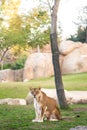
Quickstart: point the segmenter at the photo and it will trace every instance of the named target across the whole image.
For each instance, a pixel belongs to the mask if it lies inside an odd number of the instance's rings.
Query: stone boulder
[[[70,130],[87,130],[87,126],[76,126],[75,128],[71,128]]]
[[[83,45],[77,48],[73,48],[75,49],[70,53],[65,56],[63,60],[61,68],[62,74],[78,73],[83,72],[87,72],[87,44],[83,44]],[[76,44],[78,43],[73,43]]]
[[[81,47],[83,44],[79,42],[78,43],[71,41],[64,41],[60,43],[59,50],[62,55],[67,55],[77,48]]]
[[[12,81],[10,82],[17,81],[23,81],[23,69],[14,70],[8,69],[4,69],[6,70],[0,70],[0,82],[9,82]]]
[[[3,82],[14,81],[14,70],[8,69],[4,69],[6,70],[1,70],[0,73],[0,81]]]
[[[2,104],[15,105],[26,105],[26,100],[24,99],[15,98],[17,99],[8,98],[4,98],[6,99],[0,99],[0,106]]]
[[[37,78],[44,77],[52,76],[54,74],[52,60],[52,54],[50,53],[34,53],[30,55],[29,56],[25,64],[23,76],[23,79],[24,81],[28,79],[28,80],[31,79]]]
[[[59,48],[60,54],[59,61],[60,59],[59,63],[60,61],[60,67],[62,74],[70,74],[74,73],[87,72],[87,44],[83,44],[79,42],[66,41],[62,41],[64,42],[61,42]],[[23,73],[23,81],[25,81],[25,82],[29,80],[29,79],[33,79],[43,77],[48,77],[54,75],[52,60],[52,54],[50,53],[43,53],[37,52],[39,53],[33,53],[30,55],[29,56],[25,64],[24,70]]]

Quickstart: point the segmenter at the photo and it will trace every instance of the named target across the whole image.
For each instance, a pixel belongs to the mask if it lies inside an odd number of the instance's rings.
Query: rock
[[[8,69],[4,69],[6,70],[1,70],[0,73],[0,81],[3,82],[14,81],[14,70]]]
[[[70,130],[87,130],[87,126],[76,126],[75,128],[71,128]]]
[[[62,67],[61,68],[62,74],[67,74],[74,73],[87,72],[87,44],[83,44],[83,46],[82,46],[78,48],[77,48],[70,53],[66,56],[65,55],[64,59],[62,63]]]
[[[4,104],[13,105],[26,105],[26,101],[23,99],[15,98],[17,99],[8,98],[4,98],[6,99],[0,99],[0,104]]]
[[[0,81],[3,82],[9,82],[12,81],[10,82],[17,81],[23,81],[23,69],[16,70],[6,69],[5,70],[1,70],[0,73]]]
[[[39,53],[33,53],[29,55],[25,64],[24,69],[17,70],[13,70],[9,69],[3,70],[0,71],[0,82],[4,82],[5,83],[11,81],[21,81],[26,82],[30,80],[30,79],[34,79],[37,78],[53,76],[54,74],[52,59],[52,54],[50,53],[51,51],[50,44],[48,44],[40,51],[42,52],[46,52],[48,53],[43,53],[37,52]],[[59,59],[60,65],[60,69],[62,74],[70,74],[74,73],[87,72],[87,44],[85,43],[83,44],[79,42],[66,41],[62,41],[64,42],[61,42],[59,48],[60,54]]]
[[[29,92],[25,100],[26,100],[26,103],[27,105],[33,103],[33,97],[30,92]]]
[[[25,64],[23,76],[23,80],[25,81],[25,79],[31,79],[43,77],[48,77],[54,75],[53,67],[52,60],[52,54],[50,53],[34,53],[30,55],[27,60]]]
[[[41,51],[41,52],[46,53],[51,53],[51,45],[49,44],[45,44],[47,45],[44,45]]]
[[[83,44],[79,42],[75,43],[77,42],[67,41],[62,41],[64,42],[60,43],[59,49],[60,51],[60,55],[59,59],[61,72],[63,74],[70,74],[74,73],[87,72],[87,44]],[[43,77],[48,77],[54,75],[52,60],[52,54],[50,53],[42,53],[38,52],[40,53],[34,53],[29,56],[25,64],[23,76],[23,81],[26,81],[27,78],[27,80]]]
[[[30,80],[28,79],[24,79],[23,82],[28,82]]]
[[[20,99],[17,98],[15,99],[8,100],[10,101],[6,104],[11,105],[26,105],[26,101],[24,99]]]
[[[7,104],[10,99],[11,98],[6,98],[4,99],[0,99],[0,105],[3,104]]]
[[[87,91],[66,91],[66,93],[65,93],[68,104],[86,104],[87,102]]]
[[[64,41],[60,43],[59,50],[62,55],[67,55],[77,48],[81,47],[83,44],[79,42],[78,43],[71,41]]]

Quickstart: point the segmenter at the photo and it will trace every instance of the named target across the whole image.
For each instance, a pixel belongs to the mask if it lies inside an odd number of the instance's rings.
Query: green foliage
[[[72,35],[67,39],[74,41],[78,42],[77,41],[83,42],[81,43],[87,42],[87,6],[83,6],[85,7],[80,8],[78,12],[79,16],[78,14],[76,21],[75,19],[76,22],[74,22],[76,26],[77,25],[78,26],[77,31],[77,33],[73,35]]]
[[[31,24],[30,29],[30,33],[28,39],[28,44],[34,48],[38,45],[41,47],[45,44],[49,43],[50,39],[49,37],[50,33],[49,28],[50,22],[50,18],[48,14],[45,9],[43,9],[41,7],[35,8],[33,10],[27,18],[26,16],[26,18],[28,22],[28,25],[30,21]]]
[[[85,43],[86,41],[86,32],[87,30],[84,26],[84,28],[81,26],[79,26],[77,32],[77,34],[69,36],[71,37],[67,39],[69,40],[73,40],[72,41]]]
[[[43,32],[37,31],[33,33],[32,32],[29,38],[28,44],[34,48],[37,47],[38,44],[40,47],[44,47],[42,46],[50,42],[50,34],[49,29],[44,31]]]
[[[21,56],[23,57],[19,58],[15,61],[14,62],[14,63],[9,64],[11,63],[5,64],[3,65],[3,69],[14,69],[12,70],[20,69],[24,68],[25,62],[27,58],[26,56]]]
[[[27,57],[26,56],[22,56],[24,57],[18,58],[12,65],[11,63],[11,68],[9,68],[14,70],[24,68],[25,62]]]
[[[29,12],[26,14],[19,14],[20,0],[16,1],[12,0],[11,3],[9,0],[8,2],[4,1],[4,3],[2,5],[2,9],[0,13],[6,17],[6,19],[3,19],[1,23],[0,32],[0,62],[1,60],[4,64],[4,58],[6,55],[9,49],[13,48],[14,46],[19,45],[21,47],[27,48],[26,47],[26,45],[33,47],[33,48],[37,46],[38,44],[41,47],[49,42],[49,23],[50,19],[48,14],[45,9],[40,8],[42,7],[35,8],[30,12]],[[17,68],[20,68],[19,62],[15,65],[19,67]],[[3,25],[4,22],[4,27]],[[14,66],[13,68],[15,68]]]
[[[9,30],[8,30],[4,28],[3,28],[0,33],[1,42],[0,47],[0,49],[2,49],[10,47],[10,48],[15,45],[20,44],[18,45],[23,46],[24,44],[27,45],[25,44],[26,40],[26,36],[27,38],[26,34],[22,28],[19,32],[17,30],[17,32],[12,30],[11,31],[9,27]]]
[[[77,34],[77,38],[79,42],[80,40],[83,44],[86,40],[86,31],[87,31],[85,27],[84,28],[80,26],[78,29]]]
[[[10,69],[11,68],[11,64],[9,62],[8,64],[4,64],[3,67],[3,69]]]
[[[9,49],[15,47],[13,46],[20,45],[18,46],[26,48],[26,45],[30,46],[34,48],[38,45],[41,47],[43,47],[43,45],[49,43],[50,39],[50,28],[49,30],[50,24],[50,18],[49,13],[46,8],[45,8],[41,6],[37,7],[38,8],[33,8],[31,12],[30,10],[28,13],[21,14],[21,12],[19,15],[20,0],[16,1],[12,0],[11,2],[9,1],[7,2],[5,1],[2,3],[1,10],[0,12],[2,16],[5,16],[5,20],[4,17],[1,21],[0,26],[1,24],[0,31],[0,60],[3,60],[4,62],[4,57],[5,57]],[[62,31],[60,31],[58,35],[60,35],[60,32]],[[60,37],[62,36],[58,36]],[[6,48],[6,52],[5,50]]]
[[[4,1],[4,3],[2,5],[2,10],[1,12],[2,16],[6,17],[7,18],[3,18],[2,24],[0,28],[0,38],[3,38],[2,45],[3,43],[3,48],[11,47],[16,44],[19,44],[23,42],[23,38],[24,38],[22,34],[22,24],[21,26],[22,22],[22,18],[20,15],[19,17],[18,10],[20,6],[20,0],[16,1],[12,0],[13,1]],[[1,50],[1,46],[0,48]]]
[[[22,18],[18,13],[20,4],[20,0],[16,1],[12,0],[13,1],[8,1],[7,3],[5,0],[2,4],[2,8],[0,14],[1,12],[1,16],[4,16],[2,22],[1,21],[0,32],[0,65],[1,67],[3,62],[4,64],[5,57],[7,53],[9,50],[10,49],[14,47],[14,46],[19,44],[20,46],[25,47],[26,45],[26,41],[28,40],[26,40],[28,36],[28,33],[27,33],[25,28],[22,27]]]

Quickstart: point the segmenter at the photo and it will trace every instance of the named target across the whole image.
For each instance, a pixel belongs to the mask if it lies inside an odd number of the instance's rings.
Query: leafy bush
[[[4,64],[3,67],[3,69],[13,69],[14,70],[23,68],[25,64],[25,62],[27,58],[27,56],[23,56],[19,58],[13,63]]]
[[[27,57],[26,56],[22,56],[22,57],[16,60],[16,62],[11,65],[11,69],[16,70],[16,69],[20,69],[24,67],[25,63]]]
[[[3,67],[3,69],[7,69],[11,68],[11,64],[7,63],[9,64],[4,64]],[[0,68],[1,70],[1,66]]]

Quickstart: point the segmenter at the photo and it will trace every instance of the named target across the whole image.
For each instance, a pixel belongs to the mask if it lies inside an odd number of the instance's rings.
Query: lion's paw
[[[32,122],[38,122],[38,120],[37,119],[33,119]]]

